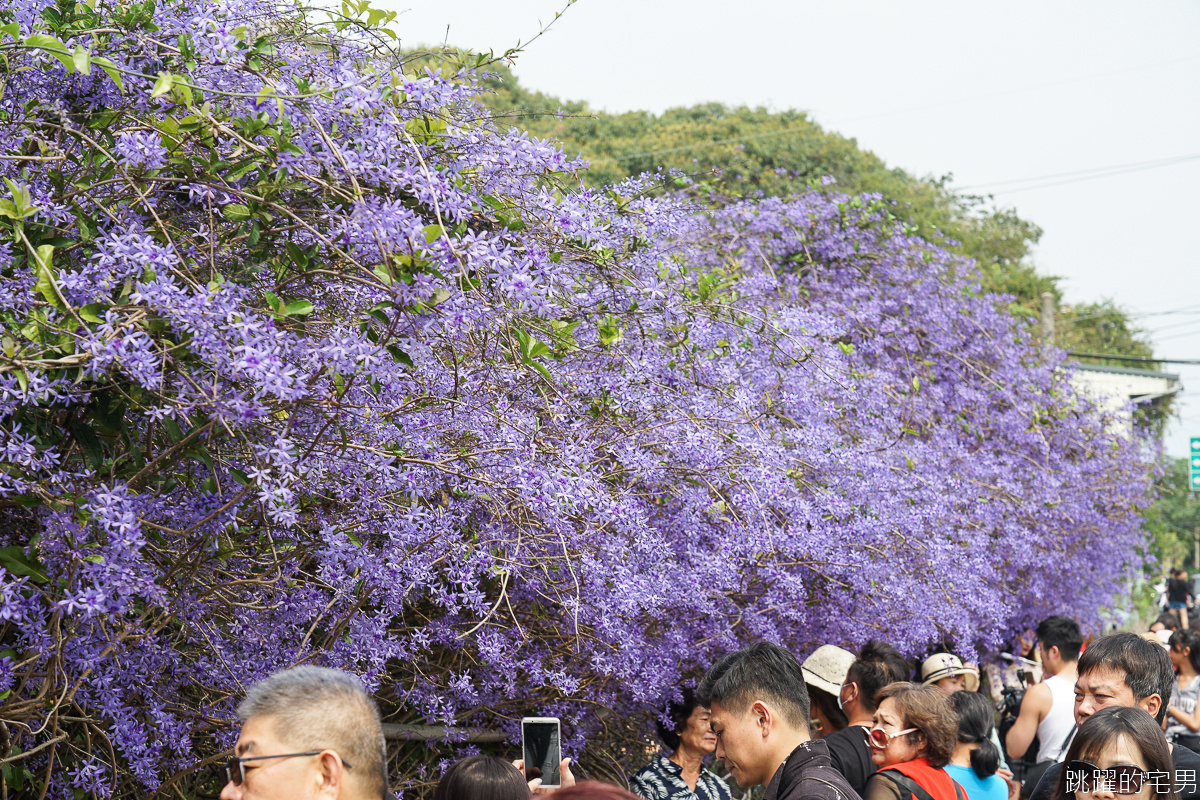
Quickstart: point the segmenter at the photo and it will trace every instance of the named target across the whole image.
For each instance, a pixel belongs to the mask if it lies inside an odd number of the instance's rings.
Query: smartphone
[[[560,764],[562,760],[560,730],[560,722],[559,718],[537,717],[526,717],[521,720],[522,730],[522,750],[525,769],[525,777],[527,781],[537,778],[542,778],[541,788],[557,788],[561,785]]]

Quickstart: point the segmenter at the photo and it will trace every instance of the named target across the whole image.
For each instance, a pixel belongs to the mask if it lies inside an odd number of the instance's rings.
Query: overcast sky
[[[1114,299],[1151,333],[1157,356],[1200,360],[1200,190],[1200,0],[1115,2],[835,0],[738,0],[579,0],[518,59],[513,69],[524,86],[609,111],[661,110],[706,102],[805,110],[822,126],[850,137],[889,163],[921,176],[953,173],[955,186],[989,194],[1046,230],[1034,257],[1040,272],[1061,276],[1067,303]],[[405,46],[440,44],[501,52],[533,35],[567,4],[564,0],[375,0],[376,5],[402,12],[395,25]],[[1168,429],[1167,452],[1183,457],[1191,434],[1200,436],[1200,366],[1168,366],[1184,378],[1181,418]]]

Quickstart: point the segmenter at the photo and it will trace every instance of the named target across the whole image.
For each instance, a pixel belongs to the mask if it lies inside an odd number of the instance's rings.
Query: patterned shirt
[[[674,763],[664,753],[659,753],[652,759],[651,763],[638,772],[631,780],[630,788],[633,793],[644,800],[731,800],[731,793],[726,783],[711,771],[702,768],[693,793],[682,777],[682,766]]]

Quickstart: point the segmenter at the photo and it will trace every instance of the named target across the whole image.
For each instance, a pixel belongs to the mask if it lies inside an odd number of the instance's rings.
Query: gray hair
[[[253,717],[271,717],[273,734],[282,742],[299,751],[328,749],[336,751],[351,768],[347,774],[354,781],[376,796],[384,796],[387,786],[385,747],[380,716],[376,705],[355,676],[339,670],[310,666],[301,666],[276,673],[253,685],[236,711],[243,722]]]

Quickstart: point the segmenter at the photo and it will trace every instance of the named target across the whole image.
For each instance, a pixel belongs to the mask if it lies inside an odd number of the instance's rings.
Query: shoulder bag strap
[[[914,800],[933,800],[933,798],[927,790],[910,777],[896,770],[888,769],[877,771],[878,774],[887,778],[911,794]]]

